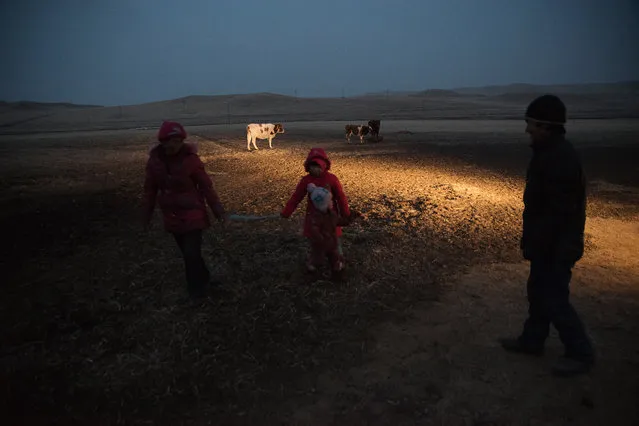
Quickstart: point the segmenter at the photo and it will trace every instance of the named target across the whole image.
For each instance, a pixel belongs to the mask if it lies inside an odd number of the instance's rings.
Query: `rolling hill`
[[[317,121],[366,121],[373,118],[410,120],[433,119],[519,119],[526,104],[540,94],[550,92],[559,94],[567,104],[570,118],[639,118],[639,81],[607,84],[565,85],[544,86],[525,84],[518,84],[449,90],[429,89],[421,91],[392,93],[387,96],[385,92],[345,98],[307,98],[268,93],[208,96],[198,95],[151,103],[107,107],[61,103],[52,104],[32,102],[0,103],[0,133],[23,133],[70,130],[92,130],[149,127],[155,127],[163,120],[178,120],[187,125],[201,125],[256,122]]]

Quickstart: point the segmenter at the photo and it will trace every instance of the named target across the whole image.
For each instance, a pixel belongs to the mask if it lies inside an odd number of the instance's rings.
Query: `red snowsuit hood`
[[[323,148],[312,148],[309,153],[304,163],[305,171],[309,172],[309,165],[312,161],[319,165],[323,172],[329,171],[331,166],[331,162]]]
[[[171,121],[164,121],[160,127],[158,133],[157,140],[161,142],[170,138],[174,136],[178,136],[186,140],[187,134],[184,128],[180,123]]]

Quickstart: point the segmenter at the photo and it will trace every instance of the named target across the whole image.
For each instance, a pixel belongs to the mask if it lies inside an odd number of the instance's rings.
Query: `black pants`
[[[202,230],[195,230],[181,234],[173,234],[183,256],[184,261],[187,285],[188,291],[191,296],[196,297],[205,296],[210,278],[210,274],[203,259],[201,251],[202,239]]]
[[[530,347],[541,348],[549,334],[551,322],[557,330],[560,338],[565,347],[565,356],[592,361],[594,355],[592,345],[586,333],[584,325],[569,300],[570,291],[569,286],[571,278],[573,264],[551,260],[533,260],[531,264],[527,287],[529,306],[529,316],[525,323],[523,332],[519,340]]]

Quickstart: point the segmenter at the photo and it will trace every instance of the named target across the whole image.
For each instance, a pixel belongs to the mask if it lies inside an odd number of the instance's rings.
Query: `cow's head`
[[[277,133],[284,133],[284,128],[282,124],[276,123],[278,124],[274,124],[274,132]]]

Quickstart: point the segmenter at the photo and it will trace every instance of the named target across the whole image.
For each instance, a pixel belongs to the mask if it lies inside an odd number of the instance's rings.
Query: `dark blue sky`
[[[0,3],[0,31],[4,48],[0,77],[0,100],[60,101],[109,105],[139,103],[197,94],[219,94],[261,92],[292,94],[296,88],[299,96],[340,96],[343,86],[347,95],[384,90],[413,90],[521,82],[546,84],[558,83],[609,82],[639,79],[639,1],[635,0],[293,0],[179,0],[7,0]]]

